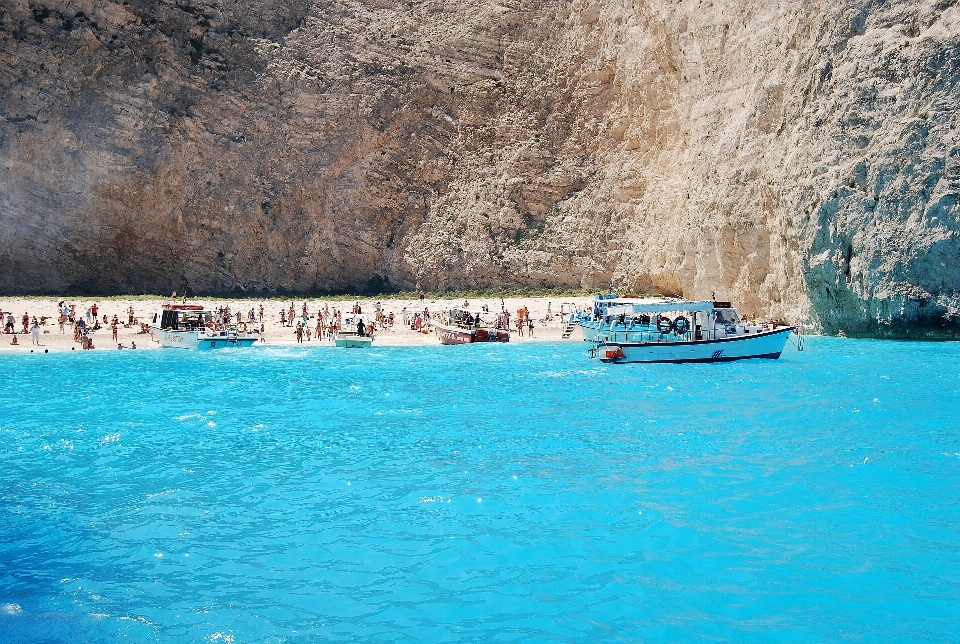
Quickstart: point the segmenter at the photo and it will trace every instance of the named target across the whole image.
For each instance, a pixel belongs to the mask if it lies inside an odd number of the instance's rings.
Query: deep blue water
[[[702,365],[603,365],[587,360],[584,343],[339,350],[291,347],[197,353],[176,350],[0,356],[0,642],[641,642],[946,642],[960,634],[960,345],[809,338],[802,354],[789,347],[781,360]]]

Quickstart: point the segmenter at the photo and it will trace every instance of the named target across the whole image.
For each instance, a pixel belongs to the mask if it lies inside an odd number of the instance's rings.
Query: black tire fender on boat
[[[673,328],[673,323],[669,318],[665,317],[658,317],[656,325],[658,330],[661,334],[665,334],[670,332]]]
[[[679,316],[673,320],[673,327],[678,335],[682,335],[686,333],[690,330],[690,322],[685,316]]]

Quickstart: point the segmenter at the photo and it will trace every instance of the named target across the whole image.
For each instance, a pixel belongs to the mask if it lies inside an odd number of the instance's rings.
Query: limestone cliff
[[[420,0],[262,1],[226,0],[5,0],[0,20],[0,292],[57,291],[139,292],[324,291],[370,287],[605,286],[734,300],[747,312],[789,318],[806,315],[827,332],[908,335],[919,329],[953,333],[960,327],[960,149],[957,144],[960,12],[955,0],[811,2],[616,0]]]

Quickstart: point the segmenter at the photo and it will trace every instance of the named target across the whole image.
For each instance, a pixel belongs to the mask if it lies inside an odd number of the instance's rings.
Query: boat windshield
[[[715,309],[716,323],[734,325],[741,321],[736,310],[731,308],[731,309]]]
[[[465,327],[471,327],[475,325],[479,325],[481,321],[480,313],[479,311],[473,312],[463,309],[451,309],[449,315],[450,323],[456,326]]]

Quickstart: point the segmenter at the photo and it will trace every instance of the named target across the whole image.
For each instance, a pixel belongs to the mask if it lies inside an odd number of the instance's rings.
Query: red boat
[[[435,321],[434,326],[441,343],[446,345],[457,344],[465,344],[479,342],[509,342],[509,331],[493,328],[483,322],[480,311],[471,311],[464,309],[451,309],[448,319],[444,322]]]

